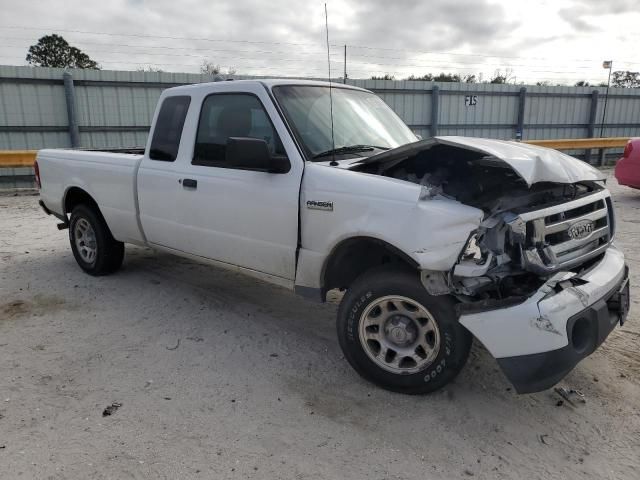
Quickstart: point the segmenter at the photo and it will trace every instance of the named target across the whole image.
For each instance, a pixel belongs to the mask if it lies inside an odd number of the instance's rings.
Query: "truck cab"
[[[294,279],[298,232],[297,218],[299,207],[299,197],[304,161],[266,89],[258,82],[243,84],[239,82],[219,82],[214,91],[200,86],[182,87],[164,94],[155,119],[156,126],[138,170],[137,185],[141,227],[147,242],[156,246],[252,270],[282,284],[288,284]]]

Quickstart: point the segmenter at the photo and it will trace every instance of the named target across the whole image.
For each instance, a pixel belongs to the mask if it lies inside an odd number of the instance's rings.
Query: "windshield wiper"
[[[373,149],[388,150],[390,147],[386,147],[371,145],[350,145],[328,150],[315,155],[311,158],[316,159],[328,156],[337,155],[370,151],[375,150]]]

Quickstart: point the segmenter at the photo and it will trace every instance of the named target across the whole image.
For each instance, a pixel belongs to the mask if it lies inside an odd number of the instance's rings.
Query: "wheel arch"
[[[357,236],[344,239],[334,246],[324,263],[321,273],[321,286],[323,298],[326,292],[334,288],[348,288],[353,281],[367,271],[371,269],[382,265],[395,263],[410,270],[417,271],[419,267],[418,262],[400,249],[386,241],[374,237],[364,236]]]
[[[86,204],[94,208],[102,217],[97,201],[83,188],[76,186],[70,186],[65,192],[63,199],[63,213],[66,215],[70,214],[75,206],[82,204]]]

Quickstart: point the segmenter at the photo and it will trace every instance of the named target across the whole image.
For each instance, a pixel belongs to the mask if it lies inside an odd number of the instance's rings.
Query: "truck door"
[[[160,98],[160,108],[154,123],[153,135],[149,142],[137,174],[137,197],[141,224],[147,241],[154,244],[176,249],[180,247],[180,229],[177,223],[180,215],[177,195],[180,193],[179,174],[177,170],[177,159],[183,149],[179,149],[183,134],[183,129],[191,101],[191,96],[177,95]]]
[[[193,123],[189,131],[194,133],[191,154],[176,164],[180,179],[178,198],[180,233],[180,249],[193,254],[290,280],[294,279],[298,231],[299,192],[303,167],[303,161],[284,124],[262,84],[242,85],[242,92],[230,82],[217,86],[216,93],[204,95],[199,99],[199,114],[189,118]],[[234,168],[225,161],[227,139],[231,137],[247,137],[265,140],[272,155],[287,155],[291,167],[287,173],[270,173],[255,170]]]

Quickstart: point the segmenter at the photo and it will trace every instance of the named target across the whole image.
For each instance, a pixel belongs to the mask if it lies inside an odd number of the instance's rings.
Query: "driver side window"
[[[266,141],[271,155],[284,155],[284,149],[276,132],[267,114],[258,98],[249,94],[222,94],[210,94],[204,101],[201,110],[192,164],[198,165],[227,168],[233,168],[226,162],[226,152],[227,142],[230,137],[246,137],[260,139]]]

